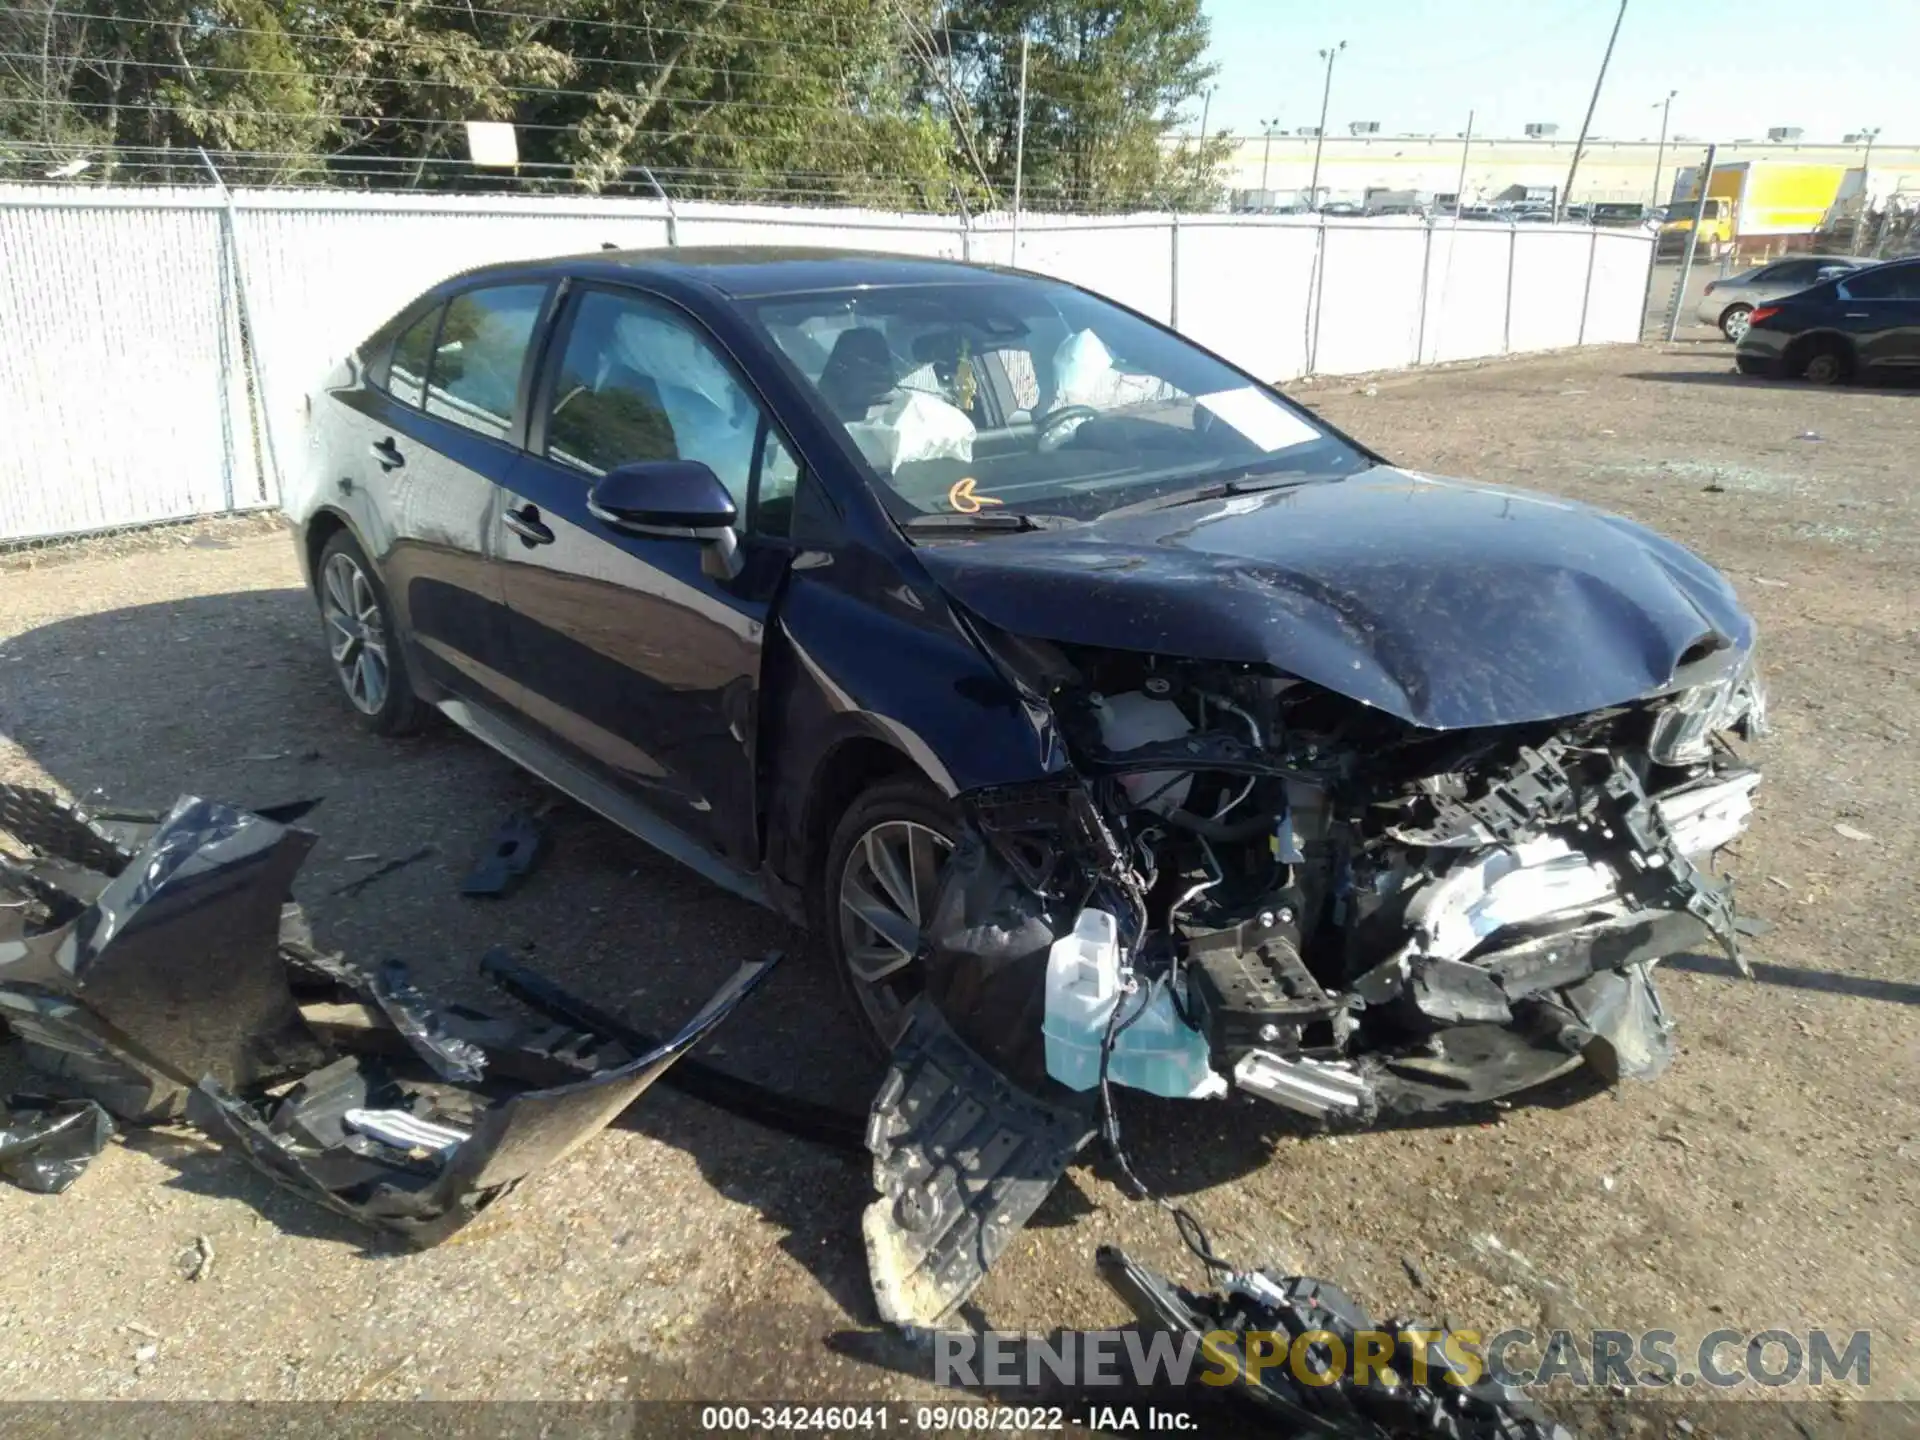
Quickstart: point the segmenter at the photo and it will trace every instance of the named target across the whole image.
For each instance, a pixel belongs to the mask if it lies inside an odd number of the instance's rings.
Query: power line
[[[252,171],[304,168],[334,174],[389,175],[423,167],[448,167],[468,171],[470,162],[454,156],[361,155],[319,156],[304,151],[213,150],[210,155],[225,169]],[[760,166],[692,165],[648,167],[656,177],[700,182],[742,176],[786,176],[798,179],[915,186],[950,184],[950,177],[938,175],[877,176],[870,170],[791,169]],[[134,169],[176,169],[205,173],[198,159],[188,158],[181,149],[155,146],[115,146],[102,151]],[[9,149],[24,149],[64,155],[94,147],[41,141],[0,142],[0,155]],[[549,172],[559,177],[575,174],[582,167],[563,161],[527,161],[516,166],[517,172]],[[1065,181],[1045,188],[1045,193],[1105,194],[1106,188],[1096,183]],[[623,166],[621,174],[606,181],[649,189],[649,182],[626,174],[636,167]],[[797,186],[770,185],[763,188],[803,189]]]
[[[254,27],[151,19],[128,19],[89,12],[53,11],[68,18],[105,21],[123,25],[190,29],[197,33],[217,33],[282,38],[292,37],[335,45],[364,45],[369,43],[400,52],[438,52],[438,47],[427,41],[399,39],[370,40],[364,36],[330,34],[319,31]],[[651,72],[669,70],[678,73],[733,77],[764,76],[764,71],[701,66],[677,62],[635,60],[616,57],[585,56],[556,50],[556,54],[576,65],[598,65]],[[52,56],[59,60],[77,60],[83,63],[156,64],[107,56]],[[278,70],[233,68],[227,73],[300,76],[310,76],[315,73],[297,68]],[[466,54],[503,58],[519,58],[519,52],[506,48],[477,46]],[[845,54],[845,47],[807,42],[781,42],[795,48],[823,49]],[[37,61],[43,57],[35,53],[26,57]],[[218,69],[212,66],[193,66],[192,69]],[[652,33],[680,33],[661,30]],[[410,83],[424,83],[407,77]]]
[[[378,0],[382,3],[414,10],[425,10],[467,15],[519,19],[548,23],[602,26],[615,29],[654,30],[658,33],[698,34],[703,32],[671,31],[643,23],[575,18],[568,15],[471,6],[466,4],[445,3],[441,0]],[[750,0],[728,0],[728,13],[755,13],[795,19],[818,25],[823,17],[816,11],[801,7],[754,3]],[[989,31],[931,26],[935,34],[995,40],[1011,46],[1019,38]],[[875,18],[890,19],[894,18],[883,11],[876,14]]]
[[[241,67],[75,54],[41,54],[32,52],[0,51],[0,59],[40,63],[48,61],[89,65],[109,65],[187,74],[216,74],[361,83],[390,84],[404,88],[431,87],[470,93],[477,88],[470,82],[415,76],[319,71],[296,68]],[[853,114],[857,112],[833,105],[801,105],[788,102],[754,101],[696,96],[658,96],[650,103],[672,105],[700,105],[809,113]],[[551,86],[499,84],[490,87],[491,93],[544,98],[577,98],[597,100],[609,97],[628,98],[628,92],[610,89],[592,90]],[[108,107],[112,102],[59,97],[47,103]],[[708,73],[769,79],[768,72],[748,70],[716,70]],[[904,112],[886,118],[922,118]],[[582,64],[639,62],[605,62],[589,59]],[[512,52],[484,52],[505,55]]]
[[[40,63],[47,60],[93,66],[127,66],[146,69],[298,79],[383,82],[404,86],[433,86],[465,90],[476,88],[469,82],[415,76],[309,70],[303,67],[247,67],[136,59],[122,56],[63,53],[15,52],[0,53],[0,58]],[[599,66],[648,72],[749,79],[790,78],[765,69],[691,65],[676,61],[644,61],[556,51],[556,56],[574,68]],[[362,37],[215,24],[200,27],[189,21],[125,20],[90,12],[53,11],[70,18],[111,21],[120,24],[263,36],[276,39],[293,33],[329,44],[348,45],[369,43]],[[602,93],[627,94],[623,91],[597,91],[541,86],[500,85],[490,87],[497,92],[563,97],[597,98]],[[387,40],[374,42],[387,50],[437,52],[437,47],[425,41]],[[465,55],[511,60],[524,58],[518,50],[476,46]],[[1030,98],[1065,105],[1076,103],[1078,97],[1042,90],[1032,90]],[[783,40],[774,49],[806,48],[831,50],[844,55],[846,47]],[[686,103],[664,97],[659,103]]]
[[[488,16],[657,36],[737,42],[764,37],[746,37],[726,32],[633,22],[584,18],[409,0],[386,0],[386,3],[406,3],[409,10],[439,11],[465,16]],[[300,37],[332,43],[355,43],[364,37],[335,35],[324,31],[290,26],[278,28],[250,27],[227,23],[135,17],[65,9],[22,11],[16,6],[0,6],[0,10],[12,10],[25,14],[105,21],[120,25],[189,29],[199,33],[251,34],[276,38]],[[784,48],[848,53],[845,43],[784,38],[777,42]],[[1009,38],[988,32],[955,29],[938,31],[941,35],[977,37],[1013,44]],[[653,66],[664,62],[622,61],[610,59],[598,63]],[[402,40],[378,42],[399,47],[421,47],[424,42]],[[763,7],[731,5],[728,9],[737,12]],[[506,54],[511,52],[494,49],[482,53]],[[805,12],[777,12],[798,15]]]

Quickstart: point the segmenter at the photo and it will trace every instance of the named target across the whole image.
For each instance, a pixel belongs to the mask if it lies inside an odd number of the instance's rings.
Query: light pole
[[[1660,204],[1660,178],[1664,155],[1664,145],[1667,137],[1671,103],[1678,94],[1677,90],[1671,90],[1662,102],[1657,102],[1654,108],[1662,109],[1662,118],[1653,179],[1653,191],[1650,203],[1650,208],[1658,208]]]
[[[1862,129],[1859,133],[1864,141],[1864,149],[1862,171],[1862,195],[1871,194],[1869,189],[1871,154],[1874,142],[1880,132],[1880,127]]]
[[[1316,145],[1309,190],[1309,204],[1316,212],[1319,208],[1319,180],[1330,96],[1331,80],[1334,62],[1338,54],[1346,48],[1347,42],[1341,39],[1333,48],[1319,50],[1318,55],[1326,64],[1323,98],[1318,129],[1316,133]]]
[[[1261,189],[1262,198],[1261,207],[1264,211],[1267,207],[1267,202],[1271,141],[1276,129],[1281,123],[1279,118],[1261,121],[1265,136],[1263,152],[1262,180]]]
[[[1217,89],[1217,85],[1209,85],[1203,93],[1203,107],[1200,122],[1199,139],[1204,142],[1207,135],[1207,129],[1211,98],[1213,93]]]
[[[1629,0],[1622,0],[1613,25],[1570,165],[1563,193],[1556,200],[1553,217],[1557,223],[1564,218],[1566,208],[1572,199],[1572,192],[1583,150],[1604,80]]]
[[[1464,193],[1475,118],[1475,112],[1470,109],[1466,129],[1463,136],[1463,147],[1459,178],[1456,187],[1456,202],[1454,212],[1455,223],[1459,221],[1464,201]]]

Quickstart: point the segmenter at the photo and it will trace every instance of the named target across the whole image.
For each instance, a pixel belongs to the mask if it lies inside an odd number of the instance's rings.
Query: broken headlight
[[[1756,658],[1750,653],[1742,665],[1716,680],[1681,691],[1656,715],[1647,748],[1657,764],[1675,767],[1702,764],[1713,757],[1712,738],[1716,733],[1736,729],[1747,739],[1757,739],[1766,733],[1766,693]]]

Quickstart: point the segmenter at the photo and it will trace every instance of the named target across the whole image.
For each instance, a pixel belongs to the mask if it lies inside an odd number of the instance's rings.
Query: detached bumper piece
[[[203,1080],[189,1101],[188,1120],[224,1146],[236,1151],[277,1182],[337,1212],[427,1247],[441,1242],[540,1170],[550,1167],[612,1122],[679,1059],[705,1040],[772,971],[774,958],[745,963],[674,1036],[651,1052],[572,1084],[526,1092],[476,1112],[472,1094],[440,1095],[434,1087],[413,1087],[393,1079],[377,1061],[352,1056],[309,1076],[286,1097],[269,1105],[250,1105],[212,1080]]]
[[[902,1326],[936,1327],[952,1316],[1052,1189],[1094,1130],[1091,1108],[1056,1106],[1019,1090],[959,1038],[937,1009],[924,998],[915,1003],[872,1107],[867,1137],[879,1196],[865,1211],[862,1224],[876,1304],[883,1319]]]
[[[1231,1363],[1235,1379],[1225,1393],[1247,1417],[1266,1421],[1273,1435],[1369,1440],[1445,1437],[1449,1440],[1573,1440],[1570,1434],[1509,1386],[1472,1376],[1447,1355],[1458,1347],[1440,1328],[1398,1319],[1379,1326],[1357,1303],[1328,1281],[1255,1272],[1231,1277],[1223,1292],[1192,1293],[1134,1262],[1118,1247],[1102,1246],[1095,1256],[1100,1274],[1147,1328],[1169,1334],[1177,1347],[1192,1342],[1214,1364]],[[1365,1382],[1355,1378],[1360,1336],[1375,1346],[1392,1345],[1383,1366],[1368,1366]],[[1311,1335],[1305,1364],[1314,1383],[1302,1382],[1291,1362],[1299,1337]],[[1258,1335],[1261,1352],[1249,1357],[1250,1337]],[[1424,1342],[1424,1353],[1416,1352],[1415,1332]]]
[[[531,1029],[459,1006],[435,1007],[394,960],[368,973],[314,947],[298,909],[287,902],[292,879],[316,838],[263,814],[188,796],[163,815],[93,816],[45,792],[0,784],[0,1012],[49,1086],[85,1098],[0,1111],[0,1173],[31,1189],[64,1190],[112,1134],[107,1112],[138,1124],[184,1118],[282,1184],[335,1211],[427,1246],[436,1243],[605,1127],[667,1070],[710,1035],[770,973],[779,955],[743,964],[670,1040],[625,1048],[618,1037],[551,1024]],[[537,1087],[494,1103],[499,1081]],[[290,820],[309,807],[295,804],[274,813]]]
[[[284,900],[315,836],[234,807],[189,796],[157,821],[138,850],[123,846],[102,823],[42,792],[0,785],[0,827],[30,849],[26,857],[0,851],[0,889],[27,902],[0,911],[0,1014],[27,1045],[31,1065],[98,1099],[120,1117],[143,1122],[178,1116],[189,1088],[203,1075],[236,1088],[268,1083],[323,1064],[328,1055],[302,1024],[277,954]]]

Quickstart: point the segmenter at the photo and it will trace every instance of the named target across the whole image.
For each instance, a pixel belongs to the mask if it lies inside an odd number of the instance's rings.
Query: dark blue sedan
[[[1920,258],[1894,262],[1838,276],[1753,309],[1736,351],[1736,362],[1741,372],[1833,384],[1869,374],[1888,379],[1920,370]]]
[[[1492,1098],[1590,1060],[1614,1075],[1653,1073],[1668,1050],[1650,965],[1693,944],[1736,944],[1726,887],[1695,864],[1746,827],[1757,777],[1731,746],[1763,718],[1752,623],[1721,576],[1678,544],[1574,502],[1401,471],[1249,375],[1153,321],[1057,280],[960,263],[842,252],[677,249],[495,265],[434,286],[363,343],[316,400],[311,469],[289,505],[341,688],[365,726],[393,735],[436,711],[634,834],[816,931],[882,1047],[930,1002],[980,1054],[1025,1086],[1083,1088],[1109,1050],[1119,1083],[1197,1098],[1237,1087],[1311,1115],[1355,1116]],[[1099,1028],[1119,993],[1141,996],[1147,1019]]]

